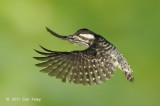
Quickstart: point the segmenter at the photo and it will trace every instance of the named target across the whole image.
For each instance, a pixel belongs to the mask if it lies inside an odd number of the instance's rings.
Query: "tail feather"
[[[118,59],[118,64],[119,62],[118,67],[118,68],[122,70],[125,75],[128,81],[129,80],[131,82],[135,81],[134,80],[134,78],[132,74],[132,68],[131,70],[130,66],[126,60],[121,53]]]

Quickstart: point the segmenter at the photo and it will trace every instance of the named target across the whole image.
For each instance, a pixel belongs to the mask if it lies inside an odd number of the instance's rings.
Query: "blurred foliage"
[[[75,106],[160,106],[160,81],[159,76],[160,72],[158,68],[160,61],[159,57],[160,51],[159,47],[160,43],[160,32],[159,28],[160,22],[160,2],[157,0],[0,0],[0,75],[0,106]],[[50,35],[45,29],[46,26],[52,29],[59,34],[68,35],[75,33],[79,28],[87,28],[101,35],[114,44],[125,56],[134,71],[135,82],[131,83],[125,79],[124,75],[119,69],[115,72],[115,76],[105,83],[98,86],[86,86],[64,83],[54,77],[50,77],[38,71],[40,68],[35,67],[34,64],[38,62],[31,57],[39,55],[32,50],[35,49],[39,49],[38,43],[49,49],[61,51],[68,51],[84,49],[67,43]],[[8,97],[13,97],[42,98],[41,102],[35,102],[31,101],[27,102],[13,102],[4,100]]]

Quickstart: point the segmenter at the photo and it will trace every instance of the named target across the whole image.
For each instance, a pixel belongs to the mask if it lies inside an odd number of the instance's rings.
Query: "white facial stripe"
[[[91,34],[81,34],[78,36],[81,36],[85,38],[92,39],[94,39],[94,36]]]

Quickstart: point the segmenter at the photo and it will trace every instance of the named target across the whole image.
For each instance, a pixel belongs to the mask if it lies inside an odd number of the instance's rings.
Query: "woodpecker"
[[[116,70],[117,66],[124,74],[127,80],[128,80],[133,83],[134,79],[134,78],[132,74],[132,70],[130,66],[124,57],[116,47],[104,38],[101,36],[87,29],[82,29],[78,30],[75,34],[67,36],[63,36],[56,33],[50,29],[46,27],[47,31],[49,32],[56,37],[69,42],[75,45],[78,45],[86,48],[87,49],[81,51],[61,52],[53,51],[45,48],[40,45],[40,47],[46,52],[40,52],[42,51],[35,50],[35,51],[40,54],[45,56],[43,57],[34,57],[34,58],[43,62],[36,64],[36,66],[41,67],[45,67],[39,71],[41,72],[48,73],[48,75],[53,76],[57,78],[62,80],[62,82],[66,82],[66,79],[76,84],[89,85],[98,85],[105,82],[111,78]]]

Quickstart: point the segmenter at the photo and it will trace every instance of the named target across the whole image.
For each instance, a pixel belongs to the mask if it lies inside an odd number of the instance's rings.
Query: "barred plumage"
[[[128,80],[132,82],[134,81],[134,79],[132,75],[132,71],[129,64],[128,64],[126,60],[116,47],[114,46],[109,42],[105,39],[99,35],[87,29],[81,29],[77,31],[74,35],[66,36],[62,36],[57,34],[48,28],[47,27],[47,31],[51,33],[53,35],[76,45],[87,47],[87,49],[82,51],[62,52],[58,52],[50,50],[49,50],[41,46],[40,47],[46,52],[43,52],[36,50],[35,51],[40,54],[46,56],[44,57],[33,57],[36,59],[44,62],[36,64],[36,66],[41,67],[46,67],[43,69],[39,71],[46,73],[51,76],[55,76],[60,79],[64,82],[66,82],[66,77],[69,81],[78,84],[88,85],[87,84],[91,85],[104,83],[105,81],[110,79],[117,67],[122,70]]]

